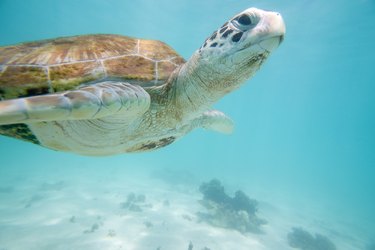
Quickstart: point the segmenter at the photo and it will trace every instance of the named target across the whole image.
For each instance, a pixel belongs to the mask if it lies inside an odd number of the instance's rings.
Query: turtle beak
[[[284,37],[285,33],[286,33],[286,29],[284,21],[280,13],[276,12],[265,12],[265,16],[267,20],[266,23],[268,27],[268,32],[273,36],[279,36]]]
[[[283,40],[283,36],[276,36],[264,40],[258,43],[259,46],[263,49],[269,52],[270,53],[276,49],[281,43]]]
[[[268,51],[268,52],[272,52],[274,50],[283,42],[286,30],[285,25],[285,24],[282,17],[279,13],[275,12],[271,12],[265,11],[263,15],[264,15],[264,17],[262,25],[266,27],[267,34],[265,35],[259,43],[259,46]]]

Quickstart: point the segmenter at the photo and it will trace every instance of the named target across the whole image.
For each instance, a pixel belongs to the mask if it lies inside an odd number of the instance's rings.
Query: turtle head
[[[199,68],[203,70],[201,75],[212,75],[212,81],[209,88],[216,88],[226,93],[238,87],[255,73],[270,54],[270,53],[276,49],[283,40],[285,32],[285,25],[280,13],[267,11],[254,8],[249,8],[236,15],[217,30],[207,39],[199,50],[195,54],[198,59]],[[215,82],[218,86],[214,86]]]

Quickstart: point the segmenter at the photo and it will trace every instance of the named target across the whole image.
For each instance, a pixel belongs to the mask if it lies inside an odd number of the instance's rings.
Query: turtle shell
[[[88,35],[68,37],[25,43],[11,46],[0,47],[0,99],[7,99],[37,95],[74,89],[83,84],[88,84],[107,79],[113,80],[118,79],[147,88],[147,87],[164,84],[176,67],[186,62],[172,48],[162,42],[154,40],[146,40],[117,35],[95,34],[97,35]]]

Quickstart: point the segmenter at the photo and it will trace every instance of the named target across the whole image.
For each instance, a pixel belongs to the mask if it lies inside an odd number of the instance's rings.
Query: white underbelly
[[[86,155],[107,155],[118,154],[128,152],[152,150],[151,145],[158,147],[157,143],[160,139],[162,143],[168,144],[175,139],[164,139],[175,137],[170,135],[171,131],[164,131],[148,129],[140,130],[140,124],[136,122],[129,124],[125,124],[123,122],[115,122],[109,123],[108,120],[104,121],[100,120],[77,120],[75,121],[45,122],[41,123],[28,124],[30,129],[37,138],[41,145],[56,150],[70,152]],[[147,146],[149,143],[151,146]]]

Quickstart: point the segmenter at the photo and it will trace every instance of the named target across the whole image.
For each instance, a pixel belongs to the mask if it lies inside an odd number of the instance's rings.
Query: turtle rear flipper
[[[200,116],[197,119],[193,120],[193,127],[200,127],[222,133],[226,134],[230,134],[232,133],[234,128],[234,124],[232,120],[222,112],[217,110],[211,110],[205,112]]]
[[[74,120],[93,119],[97,119],[120,113],[124,116],[138,116],[143,114],[150,106],[150,96],[144,89],[139,86],[121,82],[105,81],[75,90],[52,94],[22,98],[12,100],[0,101],[0,125],[22,123],[30,123],[48,121]]]

